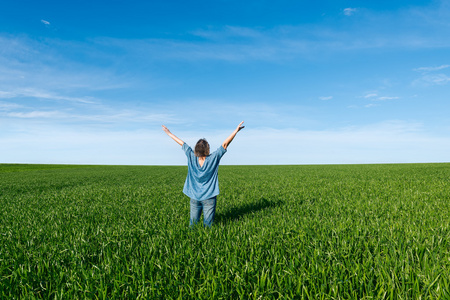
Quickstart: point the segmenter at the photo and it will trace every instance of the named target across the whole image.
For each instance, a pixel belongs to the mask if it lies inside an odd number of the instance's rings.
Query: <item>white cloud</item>
[[[344,15],[349,16],[353,15],[357,10],[356,8],[345,8],[343,11]]]
[[[0,102],[0,110],[7,111],[13,110],[16,109],[21,108],[24,106],[14,103],[4,102]]]
[[[394,14],[382,14],[364,10],[366,17],[345,30],[321,25],[278,26],[269,28],[222,26],[224,27],[212,27],[195,31],[181,39],[162,39],[126,40],[103,38],[94,40],[101,46],[125,49],[129,57],[139,56],[144,60],[161,59],[178,59],[191,61],[198,60],[219,60],[236,62],[250,60],[288,60],[298,58],[309,58],[326,53],[336,53],[341,51],[373,49],[414,49],[440,47],[450,47],[450,41],[447,37],[447,31],[436,24],[424,21],[442,13],[432,10],[418,15],[407,10]],[[346,8],[343,12],[347,15],[354,15],[358,8]],[[420,26],[405,26],[420,24]]]
[[[392,100],[399,99],[399,97],[393,97],[385,96],[381,96],[383,97],[379,97],[376,99],[382,101],[387,100]]]
[[[84,103],[91,103],[97,101],[88,95],[107,90],[119,90],[134,84],[141,79],[135,73],[132,81],[127,79],[123,72],[115,72],[114,68],[106,68],[95,63],[100,60],[113,59],[114,55],[105,50],[98,50],[91,42],[78,42],[48,39],[42,40],[34,40],[23,36],[13,37],[0,34],[0,98],[28,97]],[[147,87],[152,84],[147,81]],[[78,59],[81,55],[83,60]]]
[[[57,94],[53,92],[46,91],[33,88],[19,88],[19,89],[8,91],[0,91],[0,98],[24,98],[22,97],[29,98],[36,98],[41,99],[62,101],[75,102],[87,104],[93,104],[97,102],[91,97],[71,97]]]
[[[432,74],[427,74],[418,79],[414,80],[411,85],[425,86],[436,85],[444,85],[450,83],[450,77],[444,74],[436,74],[430,75]]]
[[[0,98],[14,98],[16,96],[15,93],[3,91],[0,91]]]
[[[386,48],[413,48],[448,47],[450,43],[445,30],[433,23],[423,21],[443,14],[437,10],[430,10],[419,15],[409,14],[409,10],[394,15],[380,14],[364,10],[367,17],[351,27],[344,30],[324,25],[275,26],[270,28],[227,26],[194,31],[175,39],[126,39],[98,38],[83,42],[64,41],[48,39],[44,42],[32,41],[26,41],[24,47],[10,47],[12,53],[17,53],[17,48],[26,52],[24,56],[32,58],[30,63],[34,63],[33,59],[43,56],[54,66],[59,66],[59,61],[54,58],[61,57],[57,49],[69,48],[80,57],[92,58],[92,62],[110,60],[113,64],[117,62],[116,57],[109,53],[126,52],[120,58],[121,63],[134,63],[138,61],[145,64],[155,60],[172,59],[178,59],[191,61],[198,60],[244,61],[249,60],[287,60],[295,58],[307,58],[329,52],[333,53],[357,49]],[[414,25],[406,32],[398,30],[390,30],[394,28],[410,28],[404,24],[423,24],[416,33]],[[350,7],[343,9],[345,15],[353,15],[359,9]],[[9,45],[11,39],[0,37],[0,44]],[[40,52],[29,55],[37,49],[44,49]],[[22,39],[15,39],[16,43],[23,43]],[[103,80],[112,76],[102,76]]]
[[[5,115],[5,116],[15,118],[28,118],[26,119],[33,118],[64,118],[68,116],[64,113],[57,111],[32,111],[30,112],[10,112],[6,114]]]
[[[50,25],[50,22],[42,19],[41,22],[42,23],[45,25],[48,25],[46,26]]]
[[[92,97],[74,97],[64,96],[52,93],[52,92],[41,91],[32,89],[27,89],[26,91],[25,89],[23,95],[26,96],[30,97],[41,98],[51,100],[59,100],[89,104],[94,104],[95,102]]]
[[[332,96],[323,96],[318,98],[321,100],[330,100],[334,97]]]
[[[363,96],[363,98],[368,99],[372,101],[380,101],[393,100],[400,99],[400,97],[396,96],[380,96],[376,93],[370,93]],[[377,105],[371,104],[369,104],[365,106],[368,107],[372,107]]]
[[[125,128],[131,126],[140,127],[143,123],[146,126],[150,124],[178,124],[184,121],[173,113],[159,112],[152,107],[130,108],[123,109],[119,106],[96,105],[90,106],[87,109],[83,106],[77,106],[71,107],[63,104],[61,110],[48,110],[32,103],[26,106],[12,103],[0,102],[0,117],[7,118],[9,122],[14,122],[14,119],[44,119],[49,124],[56,126],[69,123],[75,126],[82,126],[86,123],[93,127],[100,127],[106,124],[110,126],[120,126]]]
[[[431,72],[440,70],[445,69],[450,67],[450,65],[440,65],[442,66],[434,67],[422,67],[414,69],[414,71],[425,72]]]
[[[411,85],[420,85],[424,86],[437,85],[444,85],[450,82],[450,78],[448,75],[441,73],[435,73],[433,72],[440,71],[446,69],[450,67],[450,65],[440,65],[442,66],[432,67],[422,67],[414,69],[412,70],[422,73],[422,77],[413,81]]]
[[[450,82],[450,77],[444,74],[438,74],[434,76],[429,76],[425,78],[424,79],[429,82],[432,83],[439,85],[441,85],[446,84]]]
[[[375,93],[371,93],[366,95],[365,94],[364,98],[370,98],[377,97],[377,94]]]

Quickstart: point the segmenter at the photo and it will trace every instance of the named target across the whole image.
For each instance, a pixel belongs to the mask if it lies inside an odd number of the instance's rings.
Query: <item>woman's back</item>
[[[203,165],[200,165],[199,161],[190,147],[185,143],[183,146],[183,150],[187,156],[188,166],[188,172],[184,186],[183,192],[191,198],[201,201],[219,195],[218,170],[220,160],[227,151],[221,146],[211,154],[205,157]]]

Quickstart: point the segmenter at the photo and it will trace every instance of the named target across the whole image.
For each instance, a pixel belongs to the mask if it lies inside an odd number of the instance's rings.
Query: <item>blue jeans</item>
[[[215,213],[216,207],[216,197],[200,201],[193,199],[190,200],[190,226],[196,224],[200,219],[201,214],[203,209],[204,219],[204,226],[211,227],[214,220]]]

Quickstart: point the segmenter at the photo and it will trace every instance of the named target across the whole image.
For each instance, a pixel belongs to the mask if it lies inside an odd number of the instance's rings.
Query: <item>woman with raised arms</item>
[[[217,150],[211,153],[209,143],[204,139],[199,140],[196,145],[194,151],[183,141],[172,133],[166,126],[162,125],[163,130],[176,142],[181,146],[187,157],[188,169],[187,177],[183,189],[183,193],[190,197],[190,227],[199,221],[202,211],[204,215],[204,226],[210,227],[214,220],[217,196],[219,194],[218,173],[219,163],[222,157],[226,152],[229,145],[239,131],[246,127],[241,125],[245,122],[241,122],[231,134],[225,140]]]

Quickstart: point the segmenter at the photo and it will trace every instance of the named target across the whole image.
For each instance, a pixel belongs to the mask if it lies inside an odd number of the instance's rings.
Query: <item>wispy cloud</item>
[[[192,31],[182,36],[178,39],[155,39],[125,40],[106,38],[96,39],[95,42],[102,47],[110,47],[122,49],[127,52],[129,57],[140,57],[143,62],[150,61],[156,57],[160,59],[176,59],[192,61],[197,60],[213,60],[239,62],[255,60],[274,61],[284,61],[294,59],[307,59],[327,54],[339,53],[348,51],[378,49],[429,49],[435,47],[450,47],[450,41],[447,37],[447,32],[441,24],[430,21],[434,18],[439,18],[448,27],[450,23],[443,15],[440,9],[430,9],[425,12],[413,9],[409,9],[395,13],[381,13],[368,10],[361,11],[365,17],[345,27],[321,23],[314,25],[307,24],[295,26],[289,25],[270,27],[244,27],[232,26],[212,27]],[[360,11],[355,8],[350,7],[343,11],[350,16]]]
[[[400,97],[396,96],[380,96],[376,93],[370,93],[363,96],[363,98],[368,99],[372,101],[380,101],[393,100],[400,99]],[[374,106],[373,104],[372,106]]]
[[[46,91],[50,91],[52,96],[63,95],[67,97],[75,91],[83,93],[100,90],[117,89],[129,86],[131,82],[121,73],[116,73],[113,68],[106,68],[102,65],[108,59],[108,65],[112,65],[117,57],[103,49],[97,49],[95,44],[82,41],[77,42],[52,39],[35,40],[24,36],[12,36],[0,34],[0,97],[5,98],[26,89]],[[91,101],[82,97],[69,97],[82,101]]]
[[[13,98],[17,95],[15,93],[11,92],[4,91],[0,91],[0,98],[4,98],[2,99],[9,98]]]
[[[60,111],[33,111],[29,112],[10,112],[3,115],[7,117],[18,118],[32,119],[39,118],[53,118],[51,119],[58,118],[66,118],[67,114],[59,112]]]
[[[440,65],[442,66],[432,67],[422,67],[414,69],[414,71],[425,72],[431,72],[440,70],[445,69],[450,67],[450,65]]]
[[[422,73],[422,77],[413,81],[412,85],[432,86],[433,85],[445,85],[449,83],[450,81],[450,76],[446,74],[442,73],[437,73],[437,71],[441,71],[446,69],[450,67],[450,65],[445,64],[440,66],[434,67],[422,67],[414,69],[412,70]]]
[[[20,89],[12,91],[0,91],[0,98],[17,98],[19,97],[44,99],[49,100],[54,100],[63,101],[76,102],[88,104],[92,104],[96,102],[90,97],[80,98],[82,97],[71,97],[55,94],[54,93],[40,90],[37,90],[33,88],[23,88],[25,89]]]
[[[379,96],[375,93],[370,93],[366,95],[365,94],[364,98],[371,98]]]
[[[413,9],[394,14],[381,14],[365,10],[360,12],[366,16],[361,20],[343,28],[339,26],[331,26],[327,23],[309,24],[295,26],[251,27],[228,26],[203,28],[185,33],[177,38],[141,39],[129,39],[97,38],[82,42],[46,40],[42,43],[35,41],[19,49],[29,52],[39,50],[30,58],[42,56],[38,60],[42,62],[46,60],[54,66],[58,66],[57,58],[62,58],[57,49],[70,49],[74,56],[91,58],[93,66],[99,62],[115,64],[119,61],[115,58],[120,54],[120,62],[129,64],[138,61],[142,64],[149,64],[156,60],[177,59],[190,61],[197,60],[213,60],[238,62],[251,60],[282,61],[301,58],[306,59],[328,53],[336,53],[355,50],[405,48],[415,49],[435,47],[450,47],[450,41],[447,37],[447,31],[442,29],[442,21],[448,27],[450,23],[445,17],[448,13],[442,13],[440,8],[420,13]],[[356,8],[348,7],[343,10],[345,15],[350,16],[360,11]],[[10,39],[0,36],[0,42],[5,49],[10,43]],[[9,47],[12,53],[17,53],[17,47]],[[440,24],[430,21],[437,18],[441,20]],[[409,24],[417,24],[414,26],[406,26]],[[42,20],[44,24],[50,21]],[[21,59],[15,61],[20,64]]]
[[[21,108],[24,106],[15,103],[5,102],[0,102],[0,110],[5,111],[7,111],[15,109]]]
[[[379,97],[376,99],[381,101],[390,100],[395,100],[401,98],[399,97],[393,96],[395,97],[389,96],[381,96],[383,97]]]
[[[450,77],[444,74],[437,74],[435,75],[427,75],[421,78],[421,81],[424,83],[434,85],[444,85],[449,83],[450,81]]]
[[[321,100],[325,100],[323,101],[330,100],[334,97],[332,96],[322,96],[318,98]]]
[[[41,23],[42,23],[47,26],[49,26],[51,23],[48,21],[47,20],[41,19]]]
[[[368,103],[370,104],[367,104],[363,107],[368,108],[379,106],[378,105],[373,103],[372,103]]]
[[[344,15],[348,16],[352,16],[357,10],[357,8],[345,8],[343,11]]]
[[[0,116],[12,122],[15,120],[26,119],[44,120],[57,126],[69,123],[74,125],[84,127],[86,123],[94,127],[108,124],[113,126],[126,128],[131,127],[139,127],[145,124],[145,126],[159,124],[179,124],[183,119],[173,113],[158,112],[153,107],[141,108],[130,108],[124,109],[119,106],[100,105],[88,106],[87,109],[83,106],[71,106],[63,105],[60,110],[50,109],[36,105],[32,102],[27,105],[21,105],[14,103],[4,102],[0,102]]]

